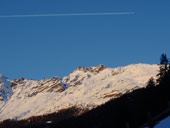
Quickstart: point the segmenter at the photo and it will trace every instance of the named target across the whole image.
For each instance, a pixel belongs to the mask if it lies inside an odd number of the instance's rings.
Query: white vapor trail
[[[42,14],[28,15],[0,15],[0,18],[12,18],[27,17],[50,17],[65,16],[97,16],[112,15],[133,15],[136,13],[134,12],[111,12],[107,13],[77,13],[63,14]]]

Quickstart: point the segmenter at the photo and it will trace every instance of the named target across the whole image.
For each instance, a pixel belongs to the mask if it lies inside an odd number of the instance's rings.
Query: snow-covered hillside
[[[13,93],[12,90],[12,88],[10,82],[6,79],[8,78],[4,77],[1,73],[0,76],[0,108],[2,108],[5,104],[11,97]]]
[[[59,111],[59,110],[73,106],[79,107],[80,109],[86,108],[91,109],[103,104],[111,99],[118,97],[127,92],[133,91],[135,89],[145,87],[147,82],[151,77],[155,77],[158,72],[159,66],[157,65],[139,64],[135,64],[124,67],[114,68],[114,69],[101,65],[94,67],[87,68],[83,67],[80,67],[75,70],[69,75],[62,78],[58,77],[54,77],[49,79],[44,79],[39,81],[35,80],[30,80],[22,78],[14,80],[10,80],[0,74],[0,120],[9,119],[22,119],[34,116],[46,114]]]

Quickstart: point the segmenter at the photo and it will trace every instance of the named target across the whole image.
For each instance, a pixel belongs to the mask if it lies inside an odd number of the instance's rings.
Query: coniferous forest
[[[160,60],[160,67],[159,72],[157,75],[157,79],[151,78],[148,82],[146,88],[138,89],[130,93],[125,94],[118,98],[113,99],[105,104],[87,112],[84,114],[79,116],[75,116],[79,111],[79,109],[75,107],[60,111],[60,112],[42,116],[32,117],[26,120],[22,120],[18,121],[14,120],[6,120],[0,123],[0,128],[68,128],[66,127],[73,128],[71,127],[78,128],[134,128],[143,127],[147,126],[152,128],[160,121],[165,118],[169,116],[170,112],[170,67],[169,60],[166,55],[167,54],[162,54]],[[86,111],[88,110],[83,110]]]

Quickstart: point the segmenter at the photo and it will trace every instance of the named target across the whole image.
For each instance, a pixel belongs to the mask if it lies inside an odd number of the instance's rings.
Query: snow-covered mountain
[[[48,79],[44,79],[39,81],[35,80],[26,79],[22,78],[14,80],[10,80],[2,75],[0,75],[0,120],[11,119],[16,119],[18,120],[28,118],[28,117],[42,115],[51,113],[56,112],[63,109],[75,106],[83,110],[84,108],[92,109],[100,105],[105,103],[111,99],[118,97],[125,93],[130,92],[136,89],[145,87],[147,82],[151,77],[155,77],[158,72],[159,67],[158,65],[138,64],[134,64],[125,67],[109,68],[103,65],[99,65],[95,67],[90,67],[88,68],[84,67],[80,67],[75,70],[69,75],[62,78],[60,77],[55,77]]]

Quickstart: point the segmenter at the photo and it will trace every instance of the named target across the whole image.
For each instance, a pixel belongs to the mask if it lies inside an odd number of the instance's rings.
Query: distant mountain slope
[[[2,108],[5,104],[11,97],[13,94],[12,88],[10,82],[7,80],[8,79],[1,74],[0,75],[0,108]]]
[[[130,92],[138,88],[142,88],[146,86],[146,82],[152,77],[155,77],[158,72],[159,66],[157,65],[139,64],[135,64],[124,67],[114,68],[114,69],[101,65],[94,67],[87,68],[83,67],[80,67],[75,70],[69,75],[62,78],[58,77],[54,77],[49,79],[44,79],[39,81],[35,80],[30,80],[22,78],[14,80],[9,80],[1,75],[0,78],[0,120],[11,119],[16,119],[18,120],[27,118],[32,116],[36,116],[56,112],[63,109],[73,107],[75,106],[80,109],[91,109],[105,103],[111,99],[118,97],[127,92]]]

